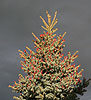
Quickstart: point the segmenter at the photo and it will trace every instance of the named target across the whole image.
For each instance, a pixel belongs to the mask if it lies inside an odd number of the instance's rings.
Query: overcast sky
[[[84,70],[83,74],[87,79],[91,77],[91,0],[0,0],[0,100],[13,100],[13,95],[18,95],[14,93],[12,93],[12,89],[7,87],[9,84],[13,85],[14,81],[18,81],[18,74],[20,73],[24,75],[24,73],[21,69],[20,60],[18,53],[18,49],[24,50],[27,45],[33,50],[35,51],[34,45],[32,41],[32,40],[36,39],[32,36],[32,32],[34,32],[39,38],[39,36],[43,31],[43,29],[39,26],[43,25],[43,24],[39,16],[41,15],[42,17],[46,19],[46,15],[45,11],[48,10],[52,17],[53,17],[55,11],[58,10],[57,19],[58,17],[58,24],[55,26],[59,29],[56,34],[58,35],[61,34],[66,31],[67,33],[65,37],[66,43],[65,41],[66,46],[64,49],[65,56],[69,50],[72,54],[73,53],[77,50],[79,51],[78,55],[80,56],[76,59],[76,63],[79,63]],[[88,90],[82,98],[81,96],[81,100],[91,100],[91,82],[90,85],[87,89]]]

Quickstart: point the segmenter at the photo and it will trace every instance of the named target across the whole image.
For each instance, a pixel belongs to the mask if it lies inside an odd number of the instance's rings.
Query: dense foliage
[[[28,47],[23,51],[19,50],[20,54],[19,54],[22,59],[23,57],[23,61],[20,61],[21,65],[22,65],[21,69],[24,70],[25,73],[27,73],[27,76],[23,77],[23,75],[19,74],[19,78],[18,83],[15,81],[13,86],[9,85],[15,92],[20,93],[20,96],[18,97],[14,96],[13,98],[17,100],[78,100],[77,94],[83,95],[86,91],[85,88],[86,87],[89,85],[89,80],[91,79],[86,80],[84,77],[81,81],[82,73],[83,69],[81,69],[78,73],[78,69],[80,66],[80,64],[76,66],[74,63],[74,60],[78,57],[77,53],[79,52],[77,51],[73,54],[72,55],[69,51],[66,57],[63,53],[63,49],[65,46],[63,43],[66,41],[62,38],[65,36],[66,32],[62,35],[57,36],[57,39],[55,38],[56,34],[52,34],[58,30],[59,29],[53,29],[53,28],[58,21],[56,17],[57,11],[56,11],[53,19],[51,23],[51,17],[48,12],[47,10],[46,12],[48,19],[48,25],[45,21],[40,15],[40,17],[42,20],[45,26],[41,26],[46,32],[44,30],[43,34],[40,35],[40,39],[37,37],[36,37],[34,33],[32,33],[33,35],[36,39],[36,41],[33,40],[36,49],[36,53],[34,52]]]

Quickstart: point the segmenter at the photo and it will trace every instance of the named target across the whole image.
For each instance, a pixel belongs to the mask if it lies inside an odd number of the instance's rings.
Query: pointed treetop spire
[[[41,27],[49,33],[53,33],[57,31],[58,29],[59,28],[53,29],[53,27],[57,24],[58,20],[56,17],[57,13],[57,11],[56,11],[53,19],[51,23],[51,17],[47,10],[46,9],[46,13],[48,18],[48,23],[46,23],[46,22],[40,15],[40,17],[42,20],[45,26],[46,27],[42,26]]]

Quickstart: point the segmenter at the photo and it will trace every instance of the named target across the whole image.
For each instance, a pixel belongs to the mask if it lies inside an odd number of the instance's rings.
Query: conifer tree
[[[57,17],[56,19],[57,11],[56,11],[53,19],[51,22],[51,17],[47,10],[46,12],[48,20],[48,24],[40,15],[40,17],[43,22],[45,26],[41,26],[45,31],[42,32],[44,33],[40,35],[40,40],[33,32],[32,34],[35,38],[37,40],[33,40],[36,49],[36,53],[33,51],[27,46],[26,45],[26,49],[24,51],[18,50],[19,52],[20,57],[23,58],[23,61],[20,61],[21,65],[22,65],[21,69],[24,70],[25,73],[27,73],[27,76],[24,77],[23,75],[19,74],[19,77],[18,82],[14,81],[14,85],[13,86],[9,85],[15,92],[20,93],[20,96],[18,97],[14,96],[13,99],[18,100],[77,100],[79,99],[77,95],[78,94],[83,95],[86,90],[85,88],[89,85],[89,82],[91,79],[86,80],[85,78],[82,78],[82,74],[83,70],[82,68],[78,73],[78,69],[80,66],[80,64],[76,66],[74,63],[74,60],[78,57],[77,53],[79,52],[77,51],[73,54],[72,55],[69,51],[66,57],[65,55],[64,57],[63,50],[65,46],[63,43],[66,41],[63,39],[66,33],[67,32],[62,33],[64,34],[62,35],[57,36],[57,39],[55,38],[56,34],[53,34],[59,29],[57,28],[54,29],[54,27],[58,21]]]

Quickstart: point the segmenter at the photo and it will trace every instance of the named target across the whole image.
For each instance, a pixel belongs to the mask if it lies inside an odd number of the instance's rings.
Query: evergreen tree
[[[59,28],[53,29],[55,25],[58,21],[56,17],[57,13],[57,10],[51,23],[51,17],[48,12],[47,10],[46,12],[48,19],[48,23],[40,16],[45,26],[41,26],[45,31],[40,35],[40,39],[33,33],[31,34],[35,37],[36,41],[33,40],[36,49],[36,53],[34,52],[27,46],[25,50],[24,51],[18,50],[20,52],[19,54],[22,59],[23,57],[23,61],[20,61],[21,65],[22,65],[21,69],[24,70],[25,73],[27,73],[27,76],[23,77],[23,75],[19,74],[18,84],[16,81],[15,81],[13,86],[9,85],[15,92],[20,93],[20,96],[18,97],[14,96],[13,98],[17,100],[77,100],[79,99],[77,95],[78,94],[83,95],[86,90],[85,88],[89,85],[89,82],[91,79],[86,80],[84,77],[81,81],[82,73],[83,69],[81,69],[78,73],[78,69],[80,66],[80,64],[76,66],[73,62],[78,57],[77,53],[79,52],[77,51],[73,54],[72,55],[69,51],[66,57],[63,53],[63,49],[65,46],[63,43],[66,41],[62,38],[65,36],[66,32],[62,35],[57,36],[57,40],[56,38],[53,38],[57,35],[52,33],[56,32],[58,29]]]

